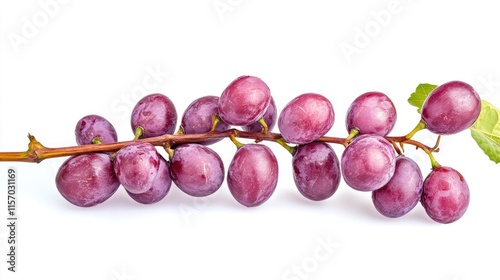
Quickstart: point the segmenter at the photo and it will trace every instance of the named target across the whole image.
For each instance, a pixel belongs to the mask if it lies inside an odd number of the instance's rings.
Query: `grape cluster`
[[[357,191],[371,192],[374,208],[384,216],[394,218],[404,216],[420,202],[431,219],[441,223],[451,223],[461,218],[468,206],[470,197],[468,185],[460,173],[453,168],[439,165],[432,156],[433,150],[425,149],[431,158],[432,170],[425,178],[416,162],[405,156],[393,138],[388,137],[396,122],[397,116],[395,107],[389,97],[380,92],[367,92],[357,97],[347,110],[345,125],[348,135],[342,143],[345,147],[340,159],[328,142],[321,140],[334,125],[335,114],[332,104],[325,96],[317,93],[304,93],[292,99],[279,113],[268,86],[259,77],[241,76],[230,83],[219,96],[204,96],[193,101],[185,110],[176,133],[183,135],[225,131],[236,125],[244,131],[265,135],[278,124],[280,139],[274,139],[292,153],[293,178],[298,190],[307,199],[319,201],[329,198],[336,192],[343,177],[346,184]],[[174,133],[179,118],[174,105],[166,95],[156,93],[141,98],[131,113],[131,127],[136,139],[115,152],[89,153],[69,157],[61,166],[56,176],[57,188],[64,198],[75,205],[85,207],[94,206],[105,201],[122,186],[134,201],[145,204],[156,203],[165,197],[173,183],[187,195],[201,197],[213,194],[226,182],[231,194],[237,202],[248,207],[255,207],[267,201],[276,189],[279,170],[277,160],[272,150],[259,141],[244,145],[236,139],[237,135],[230,136],[237,149],[227,170],[218,154],[208,146],[223,138],[212,138],[194,143],[164,144],[168,157],[164,158],[154,145],[142,139]],[[481,107],[479,95],[470,85],[460,81],[451,81],[436,88],[427,97],[421,109],[421,120],[417,128],[429,130],[439,135],[457,133],[469,127],[478,118]],[[79,119],[75,129],[77,145],[97,145],[117,142],[117,134],[112,124],[101,116],[89,115]],[[399,141],[400,146],[415,133],[417,129]]]

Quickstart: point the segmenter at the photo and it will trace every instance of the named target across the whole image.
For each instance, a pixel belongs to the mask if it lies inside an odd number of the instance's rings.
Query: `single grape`
[[[277,108],[273,98],[271,96],[271,101],[263,117],[265,122],[268,127],[268,131],[271,131],[274,127],[276,123],[277,119]],[[258,122],[253,123],[253,124],[245,126],[242,127],[243,130],[251,132],[262,132],[263,130],[263,126]]]
[[[359,96],[353,101],[348,109],[346,117],[346,126],[348,133],[353,129],[357,129],[362,134],[374,134],[382,136],[386,136],[393,128],[396,122],[397,116],[395,107],[391,100],[384,93],[378,92],[368,92]]]
[[[75,205],[83,207],[88,207],[97,205],[109,199],[116,191],[119,187],[120,183],[115,175],[112,162],[108,154],[101,153],[90,153],[70,157],[62,164],[57,173],[55,181],[57,189],[66,200]]]
[[[423,186],[423,193],[421,199],[421,203],[431,219],[440,223],[451,223],[461,218],[467,210],[470,198],[469,188],[467,183],[461,174],[453,168],[441,166],[438,166],[431,171],[424,181]]]
[[[223,92],[219,99],[219,117],[225,122],[230,125],[235,125],[242,126],[249,125],[256,122],[264,115],[270,103],[271,95],[269,87],[259,78],[252,76],[241,76],[230,83]]]
[[[126,190],[132,193],[143,193],[147,191],[151,188],[158,173],[160,162],[160,158],[156,149],[152,144],[145,142],[135,142],[121,148],[116,154],[114,165],[114,169],[117,177]]]
[[[206,133],[211,131],[213,123],[213,116],[218,114],[218,107],[219,97],[215,96],[204,96],[193,101],[187,108],[184,112],[182,118],[181,122],[181,126],[185,134],[191,134]],[[222,131],[226,130],[231,127],[223,121],[221,119],[216,126],[215,131]],[[218,139],[214,139],[201,142],[199,143],[206,145],[212,144],[221,140],[222,138]]]
[[[403,156],[398,156],[396,159],[396,165],[394,174],[388,183],[383,187],[372,192],[372,200],[378,212],[387,217],[396,218],[404,215],[414,208],[419,201],[423,190],[423,177],[419,166],[410,158]]]
[[[232,196],[240,203],[248,207],[252,207],[260,205],[269,199],[276,187],[278,179],[278,165],[277,160],[271,149],[264,145],[260,144],[246,144],[238,149],[233,158],[228,169],[227,183]]]
[[[75,130],[76,141],[78,145],[95,144],[103,143],[101,144],[112,143],[117,142],[117,134],[115,129],[109,121],[103,117],[98,115],[93,114],[82,117],[77,123]]]
[[[170,171],[168,162],[160,154],[159,158],[160,162],[157,175],[153,181],[152,185],[150,189],[143,193],[136,194],[132,193],[127,190],[128,195],[133,199],[138,202],[144,204],[153,204],[163,199],[168,193],[170,189],[172,180],[170,176]]]
[[[182,191],[192,196],[199,197],[210,195],[219,189],[224,180],[224,165],[219,155],[211,149],[205,146],[198,144],[183,144],[176,147],[171,162],[170,170],[173,181]]]
[[[383,137],[376,135],[365,134],[356,137],[345,149],[341,158],[341,168],[343,177],[346,183],[353,188],[360,191],[373,191],[382,187],[389,182],[395,171],[396,158],[394,148],[390,142]]]
[[[294,181],[298,189],[303,196],[314,201],[318,201],[326,199],[332,196],[338,188],[341,178],[340,164],[336,154],[329,144],[322,142],[314,142],[307,144],[298,146],[292,160]]]
[[[473,87],[466,83],[459,81],[451,81],[435,88],[427,97],[422,107],[421,114],[422,120],[426,125],[427,129],[432,132],[438,134],[454,134],[469,128],[477,119],[481,110],[481,101],[480,97]]]
[[[133,109],[131,116],[131,126],[134,133],[136,133],[137,127],[141,127],[143,130],[142,138],[146,138],[168,134],[172,134],[175,129],[177,121],[177,113],[174,105],[168,97],[159,93],[155,93],[146,96],[139,100]]]

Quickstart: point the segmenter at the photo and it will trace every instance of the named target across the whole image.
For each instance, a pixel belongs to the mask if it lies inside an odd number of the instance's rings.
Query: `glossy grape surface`
[[[396,122],[397,116],[395,107],[391,100],[384,93],[378,92],[368,92],[359,96],[353,101],[348,109],[346,117],[346,126],[348,133],[353,129],[357,129],[362,134],[374,134],[382,136],[386,136],[393,128]]]
[[[57,173],[55,181],[58,190],[66,200],[75,205],[83,207],[88,207],[97,205],[109,199],[116,191],[120,184],[114,172],[112,162],[107,154],[99,153],[91,153],[71,157],[64,161]]]
[[[422,107],[421,113],[422,119],[425,123],[429,131],[438,134],[454,134],[469,128],[477,119],[481,110],[481,100],[478,94],[473,87],[466,83],[459,81],[451,81],[436,88],[428,95]]]
[[[219,117],[225,122],[230,125],[236,125],[240,126],[251,125],[260,119],[266,111],[270,103],[271,95],[269,87],[259,78],[252,76],[241,76],[230,83],[223,92],[219,99]]]
[[[135,105],[131,115],[131,127],[134,134],[138,125],[144,129],[143,135],[140,138],[145,138],[163,135],[164,134],[171,134],[175,131],[177,120],[177,113],[174,105],[168,97],[159,93],[151,94],[144,97]]]
[[[423,186],[423,192],[421,200],[421,203],[429,216],[432,220],[442,223],[451,223],[461,218],[467,210],[470,199],[470,194],[467,182],[459,172],[454,169],[449,167],[439,166],[431,171],[424,181]]]
[[[294,181],[298,189],[303,196],[314,201],[318,201],[326,199],[330,197],[335,193],[339,186],[341,178],[340,164],[336,154],[329,144],[322,142],[313,142],[308,144],[298,146],[292,160]]]
[[[263,117],[265,122],[266,123],[268,127],[268,131],[272,131],[276,123],[277,119],[277,108],[274,100],[271,96],[271,101]],[[243,130],[251,132],[261,132],[263,131],[263,127],[259,122],[255,122],[255,123],[245,126],[242,127]]]
[[[219,189],[225,179],[223,163],[219,155],[211,149],[205,146],[198,144],[184,144],[175,148],[174,154],[171,160],[171,166],[170,170],[174,183],[184,192],[192,196],[199,197],[210,195]]]
[[[160,163],[160,157],[155,147],[151,144],[146,142],[142,143],[138,142],[124,146],[117,152],[114,164],[115,173],[120,182],[126,190],[132,193],[143,193],[147,191],[151,188],[156,177],[157,176]]]
[[[269,199],[273,193],[276,187],[278,179],[278,165],[277,160],[271,149],[264,145],[260,144],[246,144],[238,149],[233,158],[228,169],[227,183],[230,191],[234,198],[240,203],[248,207],[252,207],[260,205]]]
[[[132,193],[127,190],[128,195],[133,199],[138,202],[144,204],[152,204],[156,203],[160,201],[167,195],[169,191],[171,186],[172,180],[170,176],[170,171],[168,162],[160,154],[160,162],[157,175],[154,179],[151,188],[145,192],[136,194]]]
[[[112,143],[117,142],[117,135],[116,131],[114,127],[108,120],[103,117],[98,115],[93,114],[82,117],[77,123],[75,130],[75,135],[77,144],[79,145],[96,144],[92,141],[98,140],[101,144]]]
[[[395,171],[396,158],[394,149],[391,143],[381,136],[375,135],[360,135],[351,142],[344,151],[341,158],[341,167],[343,178],[348,185],[357,190],[364,191],[372,191],[380,188],[387,184],[392,177]]]
[[[330,130],[333,125],[335,117],[333,106],[327,98],[319,94],[313,93],[306,93],[298,96],[291,100],[283,109],[280,114],[278,121],[278,127],[283,137],[288,143],[303,144],[309,143],[324,135]]]
[[[395,218],[400,217],[406,214],[416,206],[420,200],[423,188],[423,177],[419,166],[410,158],[402,156],[396,157],[396,166],[394,174],[390,181],[383,187],[372,192],[372,200],[378,212],[387,217]]]

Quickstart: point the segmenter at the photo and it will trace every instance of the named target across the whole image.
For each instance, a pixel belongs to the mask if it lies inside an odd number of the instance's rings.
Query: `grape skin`
[[[159,93],[151,94],[144,97],[135,105],[131,115],[131,128],[135,135],[137,127],[142,127],[144,130],[140,138],[145,138],[158,136],[166,134],[170,134],[174,133],[177,121],[177,113],[174,105],[168,97]]]
[[[421,114],[422,120],[426,125],[427,129],[432,132],[438,134],[454,134],[469,128],[477,119],[481,110],[481,100],[478,94],[473,87],[466,83],[459,81],[451,81],[436,88],[428,95],[422,107]]]
[[[421,199],[421,203],[430,218],[440,223],[451,223],[461,218],[467,210],[470,199],[470,194],[467,182],[458,171],[450,167],[439,166],[431,171],[424,181],[423,186],[423,193]]]
[[[395,171],[396,158],[393,146],[382,136],[365,134],[356,137],[345,149],[341,158],[341,168],[343,177],[346,183],[353,188],[360,191],[373,191],[382,187],[389,182]]]
[[[265,122],[268,127],[268,131],[272,131],[276,123],[277,119],[277,108],[274,100],[271,96],[271,101],[263,117],[263,118]],[[253,123],[253,124],[245,126],[242,127],[243,130],[251,132],[256,132],[258,133],[263,131],[263,126],[258,122]]]
[[[419,203],[423,189],[423,177],[419,166],[410,158],[403,156],[396,157],[396,166],[394,174],[390,181],[383,187],[372,192],[372,200],[375,207],[378,212],[386,217],[395,218],[403,216],[413,209]]]
[[[167,195],[169,191],[171,186],[172,180],[170,176],[170,171],[168,162],[160,154],[160,162],[157,175],[153,181],[152,185],[150,189],[143,193],[136,194],[126,191],[131,198],[137,202],[144,204],[152,204],[156,203],[160,201]]]
[[[270,104],[271,96],[269,87],[259,78],[252,76],[240,76],[228,85],[219,98],[219,117],[225,122],[230,125],[236,125],[241,126],[250,125],[261,119]]]
[[[103,117],[98,115],[93,114],[82,117],[77,123],[75,130],[75,135],[77,144],[80,145],[94,144],[93,141],[94,139],[99,140],[102,144],[111,143],[117,142],[118,137],[115,129],[109,121]]]
[[[270,198],[276,187],[278,179],[278,165],[277,160],[271,149],[264,145],[258,144],[246,144],[238,149],[233,158],[228,169],[227,183],[232,196],[241,204],[248,207],[254,207],[262,204]]]
[[[286,142],[298,144],[306,144],[314,141],[327,133],[333,125],[335,117],[333,106],[327,98],[317,93],[306,93],[298,96],[291,100],[283,109],[280,114],[278,121],[278,128]]]
[[[99,153],[90,153],[70,157],[62,164],[57,173],[55,180],[57,189],[65,199],[76,206],[89,207],[100,204],[110,198],[116,191],[120,184],[114,172],[112,162],[107,154]]]
[[[156,149],[152,144],[145,142],[136,142],[123,147],[117,152],[114,163],[114,169],[117,177],[126,190],[132,193],[143,193],[147,191],[152,187],[154,180],[157,176],[160,163],[160,159]]]
[[[393,128],[396,122],[397,116],[395,107],[391,100],[384,93],[378,92],[368,92],[359,96],[353,101],[348,109],[346,117],[346,127],[348,132],[350,133],[352,129],[357,129],[362,134],[374,134],[382,136],[386,136]]]
[[[204,96],[193,101],[186,109],[183,114],[181,121],[181,126],[185,134],[191,134],[206,133],[212,131],[213,119],[212,121],[213,116],[218,114],[218,107],[219,97],[215,96]],[[223,131],[231,128],[228,124],[221,120],[216,124],[215,131]],[[207,145],[215,143],[221,140],[222,139],[213,139],[200,142],[200,144]]]
[[[298,146],[292,160],[293,172],[294,181],[300,193],[305,197],[314,201],[324,200],[330,197],[335,193],[339,186],[341,178],[340,164],[337,156],[329,144],[322,142],[313,142],[308,144]]]
[[[184,144],[175,148],[174,154],[171,160],[171,166],[170,170],[174,183],[184,192],[189,195],[197,197],[207,196],[218,190],[223,183],[225,175],[223,162],[219,155],[209,148],[199,144]]]

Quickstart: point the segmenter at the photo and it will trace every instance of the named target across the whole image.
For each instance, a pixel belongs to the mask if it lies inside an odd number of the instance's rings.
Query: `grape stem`
[[[19,152],[0,152],[0,162],[30,162],[39,163],[45,159],[78,155],[83,154],[101,152],[113,152],[117,151],[124,146],[137,142],[148,142],[156,146],[169,147],[173,147],[178,144],[191,143],[196,143],[213,139],[232,138],[241,138],[252,139],[256,142],[265,141],[271,141],[276,142],[282,145],[285,144],[281,134],[269,132],[265,134],[261,132],[249,132],[236,129],[230,129],[223,131],[213,131],[205,133],[195,134],[167,134],[155,137],[146,138],[105,144],[92,144],[76,146],[53,148],[46,147],[39,142],[33,135],[28,134],[29,142],[27,151]],[[394,137],[386,136],[386,139],[391,142],[396,142],[403,146],[403,144],[409,144],[422,149],[428,154],[438,151],[437,146],[433,147],[429,147],[415,140],[409,139],[405,136]],[[346,138],[325,136],[318,139],[317,141],[330,143],[344,145]],[[295,148],[290,146],[289,151],[293,154]]]

